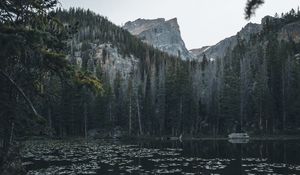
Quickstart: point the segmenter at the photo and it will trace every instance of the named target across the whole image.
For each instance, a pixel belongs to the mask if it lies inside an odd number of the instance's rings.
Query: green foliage
[[[87,72],[85,72],[77,71],[75,74],[75,79],[74,81],[80,86],[85,86],[92,90],[93,90],[94,93],[99,94],[103,94],[104,89],[103,88],[102,84],[99,80],[99,79]]]
[[[61,114],[63,110],[59,110],[58,104],[63,102],[64,95],[61,94],[69,85],[74,93],[77,87],[85,87],[90,88],[96,93],[102,93],[102,85],[98,79],[87,73],[82,73],[74,68],[66,57],[68,40],[73,36],[77,26],[65,26],[55,17],[53,11],[57,4],[57,0],[30,0],[26,1],[12,0],[0,1],[0,45],[1,49],[0,56],[1,63],[0,68],[1,73],[0,78],[1,82],[0,87],[0,111],[1,119],[7,122],[0,122],[0,127],[7,131],[14,124],[16,124],[16,134],[27,127],[30,132],[37,128],[31,128],[32,125],[48,125],[51,129],[53,124],[52,120],[62,121]],[[0,139],[4,138],[6,143],[8,135],[1,135]],[[47,129],[40,128],[40,133],[44,133]],[[86,94],[81,95],[86,97]],[[27,122],[21,123],[25,120]]]

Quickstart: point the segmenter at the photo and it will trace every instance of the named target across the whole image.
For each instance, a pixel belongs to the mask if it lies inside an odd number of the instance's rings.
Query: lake
[[[194,174],[215,175],[220,174],[229,175],[256,174],[260,175],[295,174],[300,174],[300,140],[278,141],[274,140],[268,141],[251,141],[242,144],[238,143],[232,143],[226,140],[178,141],[160,141],[154,140],[140,141],[100,140],[87,141],[79,140],[70,140],[68,141],[30,141],[24,142],[24,146],[22,150],[22,158],[23,164],[28,171],[27,175],[47,175],[56,174],[60,175],[69,174],[102,174],[106,175],[113,174],[183,174],[190,175]]]

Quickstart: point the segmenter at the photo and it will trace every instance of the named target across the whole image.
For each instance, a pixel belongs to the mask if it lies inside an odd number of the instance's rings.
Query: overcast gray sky
[[[128,21],[132,21],[138,18],[152,19],[157,18],[164,18],[169,19],[177,17],[183,39],[188,49],[198,48],[203,46],[216,44],[219,41],[235,34],[245,25],[249,22],[244,19],[244,9],[246,0],[60,0],[63,8],[76,7],[80,7],[91,10],[103,16],[105,16],[114,23],[120,26]],[[279,15],[280,13],[289,11],[292,8],[296,9],[300,4],[300,0],[265,0],[267,2],[256,11],[256,15],[250,20],[251,22],[260,23],[261,18],[267,15],[274,15],[277,11]]]

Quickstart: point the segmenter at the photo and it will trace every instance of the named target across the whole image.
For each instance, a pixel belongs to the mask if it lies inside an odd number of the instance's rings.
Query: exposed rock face
[[[278,38],[280,40],[290,41],[291,40],[297,43],[299,43],[300,41],[300,21],[296,21],[298,22],[291,23],[284,26],[279,33]]]
[[[263,28],[261,24],[249,23],[244,27],[243,27],[241,31],[240,32],[239,31],[237,35],[242,39],[246,40],[247,41],[249,40],[251,35],[256,34],[262,31]]]
[[[82,52],[80,52],[82,45],[82,43],[77,43],[76,45],[77,51],[74,51],[74,56],[68,55],[67,59],[71,60],[74,64],[81,68],[83,63],[86,62],[87,69],[95,75],[96,75],[99,67],[101,67],[101,73],[112,87],[117,76],[123,80],[128,80],[131,73],[136,71],[138,67],[138,59],[133,56],[123,56],[116,47],[114,47],[110,44],[101,44],[99,45],[94,43],[90,43],[91,47],[89,51],[88,58],[82,58]]]
[[[300,42],[300,21],[296,21],[292,23],[287,24],[283,24],[285,23],[284,19],[280,18],[277,18],[269,16],[265,16],[261,21],[261,23],[264,27],[264,25],[268,25],[268,23],[272,23],[278,26],[280,26],[282,23],[283,25],[278,32],[278,39],[279,41],[283,40],[288,42],[291,41],[298,43]]]
[[[191,52],[195,55],[199,55],[203,53],[208,50],[211,46],[204,46],[198,49],[191,49],[190,52]]]
[[[179,26],[176,18],[171,19],[166,21],[166,20],[161,18],[151,20],[145,19],[138,19],[133,22],[129,21],[122,27],[127,30],[132,34],[137,36],[142,39],[145,43],[152,45],[160,50],[168,53],[175,56],[180,56],[183,60],[192,59],[192,54],[186,49],[185,44],[181,37]]]
[[[261,19],[261,23],[262,25],[266,25],[268,21],[272,21],[276,20],[276,18],[268,15],[266,16]],[[280,20],[280,19],[279,18],[279,20]]]
[[[199,49],[194,49],[190,51],[198,58],[195,58],[201,62],[204,55],[205,54],[208,59],[215,59],[224,57],[226,55],[227,51],[232,50],[236,44],[237,43],[236,36],[232,36],[221,41],[215,45],[213,46],[206,46]]]
[[[138,63],[138,59],[133,57],[134,56],[128,57],[121,56],[117,48],[113,48],[110,44],[102,44],[95,47],[93,53],[94,53],[92,59],[90,59],[88,63],[88,67],[90,70],[94,70],[94,72],[96,72],[96,68],[100,65],[101,66],[101,70],[105,75],[105,77],[109,80],[111,85],[113,84],[113,80],[115,80],[118,74],[122,79],[127,80],[129,77],[131,72],[132,72],[137,68],[136,64]]]
[[[251,35],[254,34],[259,33],[262,29],[262,25],[258,24],[250,23],[248,23],[242,30],[235,35],[227,38],[221,41],[215,45],[213,46],[206,46],[199,49],[194,49],[190,51],[197,57],[197,60],[201,61],[204,55],[205,54],[207,58],[211,59],[215,59],[222,58],[225,56],[228,51],[230,51],[236,46],[238,38],[243,39],[247,41],[249,40]]]

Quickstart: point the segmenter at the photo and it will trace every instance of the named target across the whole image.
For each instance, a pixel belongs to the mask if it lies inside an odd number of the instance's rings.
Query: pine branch
[[[263,4],[264,4],[265,0],[247,0],[246,6],[245,9],[245,19],[249,20],[251,17],[252,16],[255,14],[255,10],[260,6]]]
[[[14,21],[6,5],[7,4],[4,4],[1,0],[0,2],[4,9],[7,14],[7,15],[10,19],[12,24],[15,26]]]

